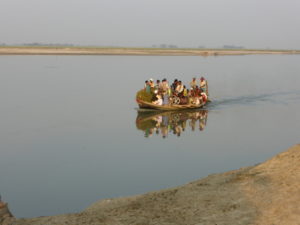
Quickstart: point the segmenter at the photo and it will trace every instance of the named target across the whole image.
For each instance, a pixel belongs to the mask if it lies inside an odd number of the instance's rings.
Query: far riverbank
[[[174,49],[152,48],[127,48],[93,47],[46,47],[38,46],[40,47],[14,46],[2,46],[0,49],[0,55],[135,55],[146,56],[150,55],[155,56],[212,56],[237,55],[241,55],[264,54],[300,54],[300,50],[266,50],[244,49],[180,49],[182,48]]]

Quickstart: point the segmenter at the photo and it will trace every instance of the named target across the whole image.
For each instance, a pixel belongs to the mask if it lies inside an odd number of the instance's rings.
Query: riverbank
[[[197,224],[206,225],[216,224],[221,225],[235,224],[248,225],[258,225],[285,224],[294,225],[299,224],[300,218],[300,169],[299,165],[300,161],[300,145],[297,145],[263,163],[257,165],[219,174],[214,174],[202,179],[182,186],[131,197],[112,199],[108,199],[97,202],[82,212],[80,213],[28,219],[18,219],[12,224],[17,225],[62,225],[66,224],[79,225],[85,224],[90,225],[102,224],[109,225],[136,225],[140,224],[181,225]]]
[[[26,47],[2,46],[0,49],[0,55],[138,55],[145,56],[149,55],[158,56],[211,56],[236,55],[240,55],[263,54],[300,54],[300,50],[247,50],[239,49],[241,50],[213,49],[172,49],[150,48],[118,48],[84,47]]]

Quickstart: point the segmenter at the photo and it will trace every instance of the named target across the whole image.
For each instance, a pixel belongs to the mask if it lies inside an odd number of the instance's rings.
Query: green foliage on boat
[[[152,103],[151,102],[151,101],[153,97],[151,93],[147,93],[143,88],[142,90],[138,91],[136,95],[136,99],[139,100],[140,100],[144,101]]]

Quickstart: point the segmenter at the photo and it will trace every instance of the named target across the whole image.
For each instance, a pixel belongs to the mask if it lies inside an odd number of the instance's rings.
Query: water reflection
[[[148,138],[154,135],[154,134],[160,136],[165,139],[169,135],[175,135],[180,137],[183,132],[188,128],[193,131],[203,131],[207,123],[208,111],[206,110],[193,110],[191,111],[179,111],[168,112],[146,111],[139,111],[136,120],[136,125],[137,129],[144,131],[144,136]]]

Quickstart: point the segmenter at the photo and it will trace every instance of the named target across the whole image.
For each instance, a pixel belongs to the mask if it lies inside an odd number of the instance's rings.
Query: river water
[[[295,144],[300,143],[300,55],[254,55],[248,56],[206,57],[188,56],[52,56],[0,56],[0,147],[0,193],[4,201],[8,202],[14,215],[18,217],[43,216],[80,211],[99,199],[133,195],[184,184],[212,173],[222,172],[259,163]],[[138,89],[142,88],[145,80],[150,78],[171,80],[178,78],[186,84],[194,77],[205,76],[209,83],[210,97],[213,101],[203,110],[183,113],[151,114],[137,114],[135,99],[135,94]]]

